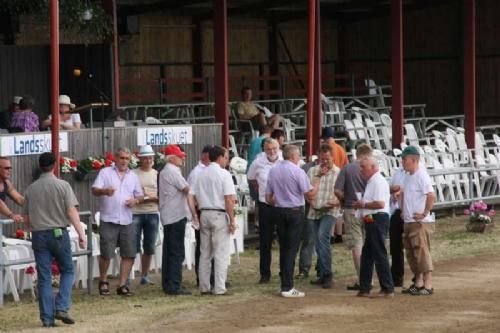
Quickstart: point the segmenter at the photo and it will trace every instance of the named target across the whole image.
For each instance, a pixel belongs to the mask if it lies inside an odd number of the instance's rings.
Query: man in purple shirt
[[[118,295],[128,296],[133,295],[125,284],[132,268],[136,254],[136,233],[132,218],[132,208],[143,201],[144,194],[138,177],[128,168],[131,152],[126,148],[118,148],[115,154],[115,165],[101,170],[92,187],[93,194],[99,197],[100,221],[100,246],[99,269],[100,274],[99,291],[100,295],[109,295],[109,283],[107,279],[107,273],[110,263],[110,259],[114,257],[116,245],[119,245],[121,257],[119,283],[117,290]]]
[[[304,293],[294,289],[293,278],[296,256],[300,239],[300,234],[301,224],[305,223],[304,208],[305,201],[304,194],[308,200],[313,199],[316,190],[310,182],[306,174],[298,165],[300,158],[300,153],[298,147],[294,145],[287,145],[283,150],[283,155],[284,161],[280,162],[273,168],[269,172],[265,197],[267,204],[274,206],[271,213],[277,226],[280,246],[281,295],[284,297],[305,297]]]

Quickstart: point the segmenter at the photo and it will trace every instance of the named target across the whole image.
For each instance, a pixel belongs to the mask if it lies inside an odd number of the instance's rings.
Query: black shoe
[[[355,283],[347,286],[347,290],[356,291],[356,290],[360,290],[360,287],[358,283],[357,282]]]
[[[54,323],[43,323],[42,326],[44,328],[49,328],[56,327],[58,326]]]
[[[334,239],[334,243],[342,243],[343,241],[342,235],[335,235]]]
[[[322,286],[322,288],[327,289],[331,289],[333,285],[333,278],[332,274],[326,274],[323,279]]]
[[[60,320],[65,324],[67,324],[71,325],[75,323],[74,319],[72,319],[66,311],[64,311],[56,310],[55,317],[55,319]]]
[[[258,283],[261,284],[265,284],[270,282],[270,277],[262,276],[261,277]]]
[[[323,279],[319,277],[315,280],[311,280],[310,283],[310,284],[315,285],[322,285],[323,283]]]
[[[412,284],[407,288],[403,288],[401,292],[403,294],[411,294],[411,293],[416,291],[417,289],[417,287],[413,284]]]
[[[185,296],[192,295],[192,292],[186,289],[182,288],[176,291],[170,292],[166,292],[166,294],[173,296]]]

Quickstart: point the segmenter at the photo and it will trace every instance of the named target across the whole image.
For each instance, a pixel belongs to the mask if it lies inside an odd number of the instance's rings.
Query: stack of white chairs
[[[33,283],[33,276],[30,274],[26,274],[26,269],[30,267],[30,266],[35,267],[33,252],[30,245],[8,245],[1,248],[2,252],[1,254],[7,263],[19,260],[27,260],[31,261],[30,263],[18,264],[6,266],[4,270],[4,290],[0,291],[6,294],[12,294],[15,302],[20,302],[19,291],[22,293],[26,287],[30,289],[33,301],[35,299],[35,295]]]

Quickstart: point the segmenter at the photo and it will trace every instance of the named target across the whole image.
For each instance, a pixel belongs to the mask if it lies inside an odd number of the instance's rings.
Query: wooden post
[[[316,1],[315,33],[314,75],[314,84],[313,121],[312,126],[313,130],[312,145],[312,151],[308,155],[310,156],[316,153],[319,147],[320,141],[320,136],[322,128],[322,107],[321,94],[322,90],[321,55],[321,48],[320,9],[320,1]]]
[[[475,34],[475,0],[464,0],[464,82],[464,122],[466,141],[469,149],[475,149],[476,116],[476,65]]]
[[[392,38],[392,119],[392,143],[393,147],[399,147],[403,140],[404,108],[403,110],[404,100],[403,62],[403,37],[402,14],[402,0],[392,0],[391,4]]]
[[[54,172],[55,176],[59,176],[59,105],[58,101],[59,89],[59,4],[58,0],[50,0],[50,79],[51,85],[50,98],[49,98],[52,117],[51,128],[51,136],[52,152],[56,158],[56,162]]]
[[[314,78],[315,58],[314,54],[315,48],[315,35],[316,25],[315,21],[316,17],[316,0],[309,0],[309,24],[308,57],[308,74],[307,97],[306,131],[306,156],[311,156],[313,153],[313,138],[314,132],[313,128],[314,96]]]
[[[228,67],[227,44],[227,0],[214,0],[214,58],[215,62],[214,67],[214,78],[215,84],[214,88],[215,102],[215,121],[223,124],[221,141],[223,146],[228,147],[229,145],[229,136],[228,95]]]

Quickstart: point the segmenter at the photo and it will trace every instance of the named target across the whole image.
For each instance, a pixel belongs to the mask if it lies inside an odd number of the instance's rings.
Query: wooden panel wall
[[[193,137],[193,143],[189,145],[182,145],[187,155],[183,169],[183,174],[186,178],[190,171],[198,162],[199,156],[204,145],[209,144],[220,144],[221,130],[221,124],[210,124],[206,125],[192,125]],[[83,159],[89,156],[101,155],[101,129],[83,129],[85,130],[73,131],[68,131],[69,143],[69,151],[62,155],[77,159]],[[25,189],[32,181],[38,166],[38,161],[39,155],[29,155],[10,158],[13,167],[12,178],[13,184],[22,194]],[[107,151],[114,151],[119,147],[127,147],[132,151],[137,150],[136,128],[106,128],[105,131],[106,142],[105,146]],[[94,212],[98,210],[96,199],[90,193],[90,189],[96,175],[92,175],[83,181],[76,181],[71,174],[62,174],[62,178],[70,182],[80,204],[80,210],[90,210]],[[20,212],[19,207],[15,206],[9,198],[6,203],[16,212]],[[6,228],[8,234],[13,232],[13,226]],[[160,146],[153,146],[156,151]]]

